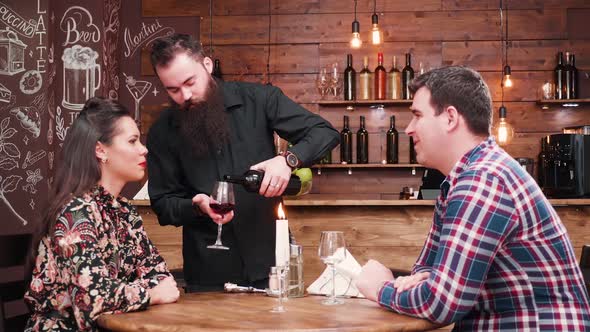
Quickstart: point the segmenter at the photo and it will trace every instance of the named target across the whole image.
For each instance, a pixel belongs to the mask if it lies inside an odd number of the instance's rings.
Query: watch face
[[[296,167],[298,163],[298,159],[294,154],[290,153],[289,152],[286,156],[286,160],[288,165],[291,167]]]

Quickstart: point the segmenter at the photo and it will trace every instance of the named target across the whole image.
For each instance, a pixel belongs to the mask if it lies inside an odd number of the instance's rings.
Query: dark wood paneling
[[[213,29],[213,39],[215,45],[258,44],[267,44],[268,40],[268,16],[249,15],[247,16],[216,16],[213,18],[214,22]],[[201,23],[201,39],[204,46],[209,44],[210,27],[209,17],[207,16],[202,18]],[[274,39],[270,42],[274,43]]]
[[[588,28],[588,22],[590,19],[590,9],[572,8],[568,8],[567,13],[567,27],[568,37],[571,39],[581,39],[590,40],[590,31]],[[585,6],[590,7],[587,0]]]
[[[270,46],[270,82],[282,89],[287,96],[330,121],[339,131],[342,127],[342,114],[350,115],[353,133],[358,129],[358,115],[367,117],[367,128],[370,133],[370,162],[380,162],[384,155],[385,137],[390,115],[395,114],[400,135],[400,162],[408,161],[408,137],[402,133],[411,119],[407,105],[388,106],[383,111],[360,106],[351,112],[342,107],[319,107],[316,103],[320,98],[314,83],[318,70],[338,62],[339,70],[343,72],[346,53],[353,53],[355,70],[360,71],[364,54],[370,57],[370,70],[375,69],[377,52],[384,51],[386,68],[390,70],[392,56],[397,55],[399,68],[403,66],[405,52],[412,53],[413,67],[417,73],[421,61],[426,69],[447,65],[466,65],[481,71],[491,90],[494,101],[494,117],[496,121],[501,94],[500,84],[501,72],[498,0],[378,0],[379,24],[384,31],[386,43],[380,46],[371,46],[367,39],[373,0],[359,0],[358,5],[358,18],[364,43],[360,50],[351,50],[348,46],[351,29],[353,2],[334,0],[270,1],[271,27],[269,44],[268,0],[229,0],[214,3],[213,14],[214,56],[221,60],[224,79],[266,83],[267,52]],[[544,110],[534,102],[540,97],[539,89],[544,82],[552,80],[556,52],[560,50],[575,52],[580,70],[581,92],[590,95],[584,70],[590,69],[590,43],[572,27],[572,21],[584,13],[584,8],[590,8],[590,2],[581,0],[524,0],[504,2],[509,6],[509,40],[508,61],[512,68],[515,87],[504,90],[504,100],[508,110],[508,119],[518,132],[513,142],[506,150],[514,156],[537,158],[541,136],[561,131],[561,127],[590,124],[590,105],[568,110],[558,106]],[[353,176],[346,175],[346,169],[324,170],[314,183],[314,193],[354,193],[379,197],[395,197],[401,185],[415,182],[408,170],[353,169]],[[166,16],[201,15],[202,41],[206,46],[209,41],[209,3],[186,0],[157,1],[143,0],[143,15]],[[160,110],[144,110],[144,129],[148,127]],[[333,162],[339,161],[339,148],[332,152]]]
[[[509,10],[516,9],[543,9],[566,8],[574,7],[575,8],[590,7],[590,3],[585,0],[514,0],[512,1],[505,1],[505,6],[508,6]],[[497,9],[499,8],[499,1],[495,0],[442,0],[442,8],[445,10],[474,10]]]
[[[168,0],[164,1],[158,0],[142,0],[142,16],[209,16],[209,1],[176,0]]]

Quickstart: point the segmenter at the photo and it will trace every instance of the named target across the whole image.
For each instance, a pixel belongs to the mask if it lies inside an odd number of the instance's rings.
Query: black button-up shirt
[[[200,193],[209,195],[215,181],[221,179],[224,174],[242,174],[253,165],[276,156],[272,131],[293,144],[291,150],[306,167],[319,159],[339,143],[339,134],[326,120],[308,111],[285,96],[280,89],[272,86],[241,82],[218,82],[223,90],[225,109],[229,114],[230,140],[228,144],[204,158],[194,157],[180,135],[176,115],[179,110],[165,109],[150,130],[147,138],[149,182],[148,188],[152,207],[158,216],[160,225],[183,226],[183,242],[184,272],[187,284],[205,288],[212,286],[221,287],[226,281],[248,283],[267,278],[270,266],[274,266],[275,231],[276,210],[281,197],[269,198],[247,192],[239,185],[234,185],[235,201],[235,216],[231,222],[223,226],[222,241],[231,250],[218,250],[205,248],[216,240],[217,226],[208,216],[199,215],[192,206],[192,197]]]

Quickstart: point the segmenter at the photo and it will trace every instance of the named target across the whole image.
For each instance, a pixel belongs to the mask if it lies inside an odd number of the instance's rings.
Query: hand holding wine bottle
[[[287,164],[284,156],[276,156],[276,157],[266,160],[251,167],[250,169],[255,170],[264,171],[264,176],[259,190],[259,194],[266,197],[272,197],[281,196],[286,188],[291,176],[292,169]]]

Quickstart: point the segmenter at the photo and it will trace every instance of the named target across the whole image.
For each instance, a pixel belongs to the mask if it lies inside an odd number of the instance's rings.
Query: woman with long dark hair
[[[103,313],[116,313],[144,309],[149,305],[174,302],[178,299],[179,293],[174,280],[157,250],[148,238],[136,209],[124,198],[118,196],[126,182],[142,180],[145,172],[147,149],[141,143],[137,126],[126,109],[113,101],[100,98],[93,98],[88,101],[70,129],[66,138],[49,197],[49,202],[32,248],[31,280],[25,298],[33,312],[25,331],[91,331],[97,329],[96,318]]]

